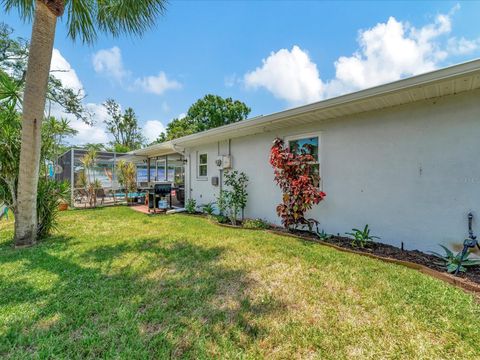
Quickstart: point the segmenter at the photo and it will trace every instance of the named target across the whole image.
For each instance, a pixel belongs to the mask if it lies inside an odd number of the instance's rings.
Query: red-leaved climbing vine
[[[283,140],[276,138],[273,143],[270,153],[269,163],[274,167],[275,182],[279,185],[283,193],[282,203],[278,205],[276,209],[277,213],[282,220],[284,227],[288,229],[292,227],[296,228],[300,224],[311,226],[311,220],[305,219],[305,213],[309,210],[316,204],[323,200],[326,195],[314,184],[318,184],[319,178],[315,170],[314,157],[308,154],[296,154],[291,152],[284,145]]]

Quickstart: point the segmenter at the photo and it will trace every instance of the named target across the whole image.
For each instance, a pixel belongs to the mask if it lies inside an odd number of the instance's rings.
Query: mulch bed
[[[364,248],[353,246],[350,239],[342,236],[333,236],[327,239],[320,240],[316,235],[307,231],[296,230],[294,231],[288,231],[282,228],[275,228],[275,232],[280,232],[300,236],[317,242],[331,244],[338,247],[357,252],[368,254],[387,259],[393,259],[418,264],[439,272],[447,274],[445,268],[435,263],[439,262],[438,257],[416,250],[403,250],[394,246],[377,242],[371,242]],[[460,273],[457,278],[480,285],[480,266],[469,267],[466,273]]]

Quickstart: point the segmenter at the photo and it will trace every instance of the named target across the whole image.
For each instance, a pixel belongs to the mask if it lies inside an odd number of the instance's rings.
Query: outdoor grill
[[[159,196],[164,197],[170,194],[171,192],[172,187],[171,183],[162,183],[158,184],[155,184],[154,187],[154,194]]]
[[[171,208],[172,207],[171,200],[171,196],[172,184],[170,183],[159,183],[154,185],[153,189],[150,190],[148,194],[148,203],[149,211],[151,208],[155,212],[159,205],[160,200],[169,196],[169,207]]]

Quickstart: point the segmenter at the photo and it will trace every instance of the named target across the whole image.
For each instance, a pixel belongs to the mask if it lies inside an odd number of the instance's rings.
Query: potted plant
[[[68,210],[69,204],[70,203],[66,200],[62,198],[63,199],[60,199],[58,206],[58,210],[60,211],[64,211]]]

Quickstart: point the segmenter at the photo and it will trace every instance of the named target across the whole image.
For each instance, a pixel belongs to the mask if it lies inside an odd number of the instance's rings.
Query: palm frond
[[[9,12],[16,8],[21,18],[25,21],[29,21],[32,19],[34,12],[34,5],[35,1],[31,0],[2,0],[2,4],[6,12]]]
[[[97,4],[98,8],[96,21],[99,28],[102,32],[111,34],[115,37],[125,33],[139,36],[154,25],[157,18],[165,13],[166,9],[166,0],[97,0]]]
[[[68,36],[74,40],[80,37],[83,43],[93,43],[97,38],[96,21],[95,17],[98,9],[96,2],[89,0],[71,0],[66,4],[67,20]]]

